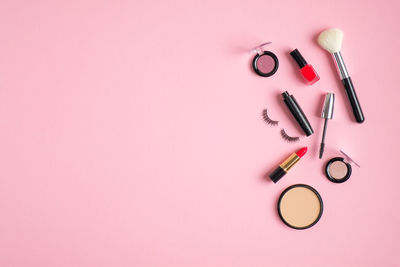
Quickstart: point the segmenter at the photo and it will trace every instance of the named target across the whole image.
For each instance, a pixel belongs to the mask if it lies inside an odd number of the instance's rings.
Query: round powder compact
[[[306,229],[311,227],[317,223],[321,217],[323,212],[323,202],[321,197],[317,191],[309,185],[301,184],[297,184],[289,187],[283,191],[279,198],[277,207],[279,215],[283,222],[288,226],[295,229]]]
[[[331,182],[338,183],[342,183],[346,181],[350,178],[352,172],[352,168],[350,164],[346,162],[345,162],[344,158],[340,157],[335,157],[328,161],[325,168],[325,173],[327,177]]]
[[[255,72],[259,75],[265,77],[269,77],[273,75],[277,70],[279,66],[279,62],[277,56],[273,53],[269,51],[264,50],[264,46],[265,46],[271,43],[272,42],[268,42],[260,45],[256,47],[252,50],[256,54],[252,62],[252,66]]]

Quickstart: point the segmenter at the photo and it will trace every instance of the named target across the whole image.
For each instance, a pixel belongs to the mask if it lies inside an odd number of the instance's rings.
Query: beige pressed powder
[[[329,160],[326,165],[325,169],[325,173],[327,177],[331,182],[338,183],[342,183],[348,180],[350,177],[352,173],[352,168],[350,164],[347,162],[352,162],[359,166],[359,165],[355,163],[352,159],[342,152],[346,157],[346,161],[344,157],[336,157]]]
[[[334,161],[329,167],[329,172],[331,176],[335,179],[341,179],[345,177],[348,172],[348,168],[346,164],[342,161]]]
[[[319,194],[315,189],[310,186],[301,184],[297,184],[292,186],[288,188],[282,193],[278,202],[278,211],[281,218],[285,223],[289,226],[296,229],[305,229],[310,227],[317,223],[320,218],[322,214],[323,209],[323,205],[322,200]]]

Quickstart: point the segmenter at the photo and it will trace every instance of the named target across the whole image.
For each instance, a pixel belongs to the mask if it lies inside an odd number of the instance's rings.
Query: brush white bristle
[[[340,51],[341,49],[343,38],[343,33],[344,32],[339,29],[335,28],[330,28],[320,33],[318,37],[318,42],[320,46],[326,50],[331,53],[334,53]]]

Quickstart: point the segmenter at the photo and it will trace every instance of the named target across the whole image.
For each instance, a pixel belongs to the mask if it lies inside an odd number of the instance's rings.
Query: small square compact
[[[256,54],[252,62],[252,66],[255,72],[259,75],[265,77],[269,77],[273,75],[277,70],[279,66],[279,62],[277,56],[273,53],[264,49],[266,45],[270,44],[272,42],[267,42],[261,44],[257,46],[253,49],[251,51]]]
[[[349,157],[346,153],[341,150],[340,151],[344,157],[335,157],[329,160],[326,165],[325,169],[325,173],[327,177],[331,182],[338,183],[342,183],[348,180],[351,176],[352,172],[352,168],[351,164],[358,166],[356,167],[360,167],[356,162]]]

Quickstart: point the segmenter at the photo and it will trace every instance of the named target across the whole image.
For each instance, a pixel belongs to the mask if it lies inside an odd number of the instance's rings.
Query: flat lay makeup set
[[[278,199],[277,206],[277,212],[284,224],[295,229],[306,229],[315,225],[322,216],[324,207],[321,195],[311,185],[301,184],[294,184],[283,190]],[[344,101],[351,107],[354,122],[360,123],[364,122],[365,118],[352,81],[345,65],[341,52],[343,37],[343,31],[336,28],[331,28],[321,32],[317,39],[319,46],[331,54],[334,63],[347,97]],[[323,162],[325,176],[332,183],[338,184],[346,182],[352,176],[352,166],[360,167],[349,155],[338,147],[336,156]],[[279,58],[273,52],[268,50],[268,45],[272,42],[265,42],[250,50],[256,54],[251,62],[252,68],[257,75],[273,80],[273,76],[279,69]],[[289,111],[293,123],[298,124],[304,133],[305,137],[311,137],[315,132],[301,107],[301,99],[296,99],[294,95],[284,90],[281,94],[282,100],[282,108]],[[306,61],[306,53],[297,48],[289,53],[295,65],[299,68],[300,75],[304,78],[304,82],[310,86],[319,82],[320,78],[317,72],[318,68],[312,65]],[[328,125],[328,121],[333,119],[335,100],[335,93],[327,92],[323,103],[316,103],[318,106],[322,104],[321,118],[323,119],[323,130],[319,147],[319,159],[323,158]],[[302,147],[292,154],[273,171],[268,175],[271,182],[276,183],[286,175],[292,167],[298,163],[302,157],[306,156],[308,148]],[[279,121],[269,115],[274,113],[267,108],[262,111],[262,118],[270,128],[277,128]],[[283,140],[292,143],[300,142],[302,136],[293,136],[282,127],[279,132]]]

